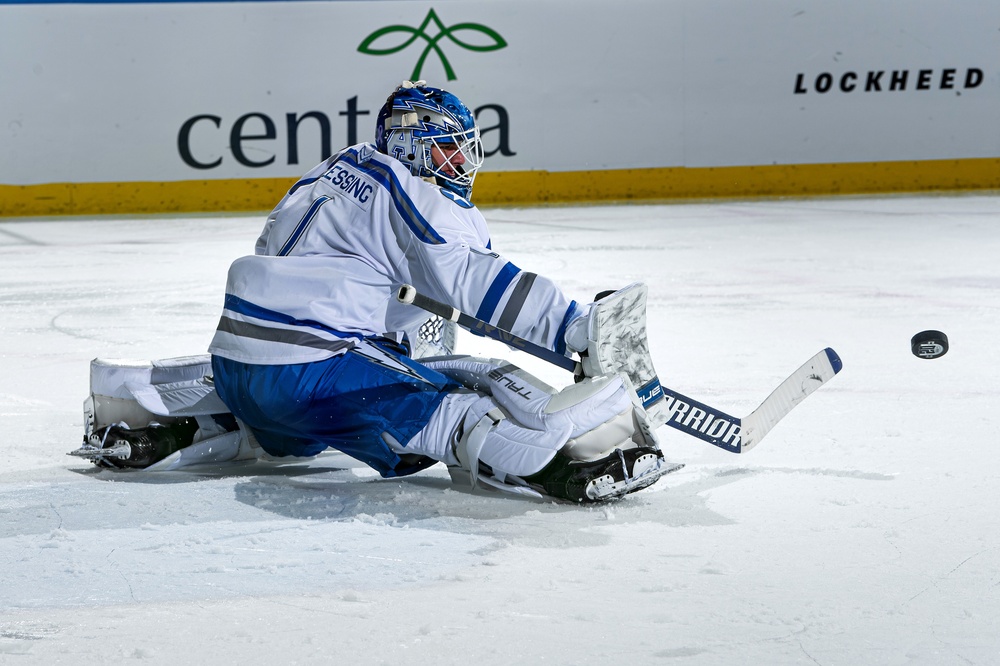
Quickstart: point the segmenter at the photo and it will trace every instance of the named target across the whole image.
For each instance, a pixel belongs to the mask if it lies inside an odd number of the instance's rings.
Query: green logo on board
[[[416,63],[409,80],[421,80],[421,73],[428,58],[432,52],[437,55],[444,69],[448,81],[455,81],[457,77],[442,47],[442,41],[446,38],[459,47],[470,51],[483,52],[498,50],[506,47],[507,43],[501,35],[493,29],[479,23],[465,22],[446,27],[441,21],[432,7],[418,28],[402,25],[391,25],[375,31],[366,37],[356,50],[367,55],[386,56],[400,52],[409,47],[420,38],[427,43]],[[471,43],[459,38],[456,33],[476,33],[487,40],[486,44]],[[404,38],[402,42],[395,45],[376,47],[375,43],[379,41],[392,43],[401,32]],[[428,27],[437,30],[434,35],[429,34]]]

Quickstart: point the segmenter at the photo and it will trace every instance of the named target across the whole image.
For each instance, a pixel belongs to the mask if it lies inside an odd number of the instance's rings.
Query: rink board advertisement
[[[902,3],[776,1],[750,4],[713,0],[624,0],[620,3],[491,1],[435,2],[389,0],[382,2],[308,2],[0,3],[0,215],[268,209],[291,180],[343,145],[372,138],[377,111],[398,81],[417,77],[455,92],[476,112],[489,156],[473,197],[480,203],[977,188],[1000,187],[1000,2],[974,0],[945,4],[924,0]]]

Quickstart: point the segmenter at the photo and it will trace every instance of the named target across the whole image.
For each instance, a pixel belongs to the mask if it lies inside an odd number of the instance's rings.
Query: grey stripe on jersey
[[[524,272],[515,286],[507,303],[498,321],[497,327],[509,331],[511,331],[516,321],[517,317],[522,309],[532,286],[538,274]]]
[[[217,330],[237,336],[336,352],[341,352],[356,346],[356,340],[330,340],[305,331],[295,331],[286,329],[266,327],[233,319],[226,316],[222,316]]]

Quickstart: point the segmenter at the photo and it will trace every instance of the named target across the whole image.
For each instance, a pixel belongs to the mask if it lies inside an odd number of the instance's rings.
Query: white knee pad
[[[495,359],[458,356],[438,359],[426,364],[430,367],[449,376],[474,391],[492,396],[496,402],[512,418],[519,423],[535,430],[570,429],[571,437],[576,437],[604,423],[632,407],[634,399],[623,376],[615,374],[594,378],[588,378],[559,391],[516,365]]]
[[[553,428],[542,430],[526,427],[510,417],[490,396],[471,392],[457,392],[446,396],[423,429],[402,447],[391,446],[399,453],[411,453],[427,456],[451,466],[462,467],[477,476],[480,462],[487,465],[501,478],[506,474],[529,475],[545,466],[571,437],[567,428]]]
[[[584,380],[558,391],[522,369],[503,361],[470,357],[450,357],[435,360],[426,364],[458,381],[476,393],[450,396],[445,400],[446,410],[457,410],[448,418],[437,412],[426,430],[432,435],[406,445],[425,447],[432,442],[446,441],[441,427],[446,421],[452,435],[446,440],[463,452],[461,438],[477,427],[490,427],[481,442],[474,442],[472,448],[481,462],[488,464],[501,479],[505,475],[525,476],[541,470],[559,450],[571,458],[585,460],[602,456],[617,448],[628,448],[636,445],[657,446],[657,441],[634,392],[625,378],[617,374]],[[449,464],[459,463],[468,469],[470,456],[444,459],[439,448],[435,454],[425,453]],[[498,406],[506,419],[488,418],[488,412]]]
[[[569,437],[564,452],[572,458],[584,460],[604,455],[615,448],[628,447],[630,443],[648,446],[658,446],[658,441],[634,390],[626,378],[619,373],[589,378],[558,391],[519,367],[503,361],[470,357],[453,357],[440,360],[431,366],[461,382],[473,390],[488,393],[513,421],[532,429],[547,431],[569,429]]]

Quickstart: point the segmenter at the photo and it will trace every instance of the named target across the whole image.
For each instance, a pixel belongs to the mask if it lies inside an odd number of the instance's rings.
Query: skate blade
[[[78,457],[94,461],[98,460],[117,459],[122,460],[127,459],[131,452],[130,444],[124,443],[120,443],[113,446],[105,448],[99,448],[92,445],[86,444],[75,450],[68,452],[67,455]]]
[[[585,491],[588,498],[592,501],[604,501],[619,498],[642,489],[649,487],[665,475],[683,468],[684,464],[667,462],[657,456],[651,454],[637,459],[633,466],[633,476],[617,482],[611,475],[605,475],[591,481]]]

